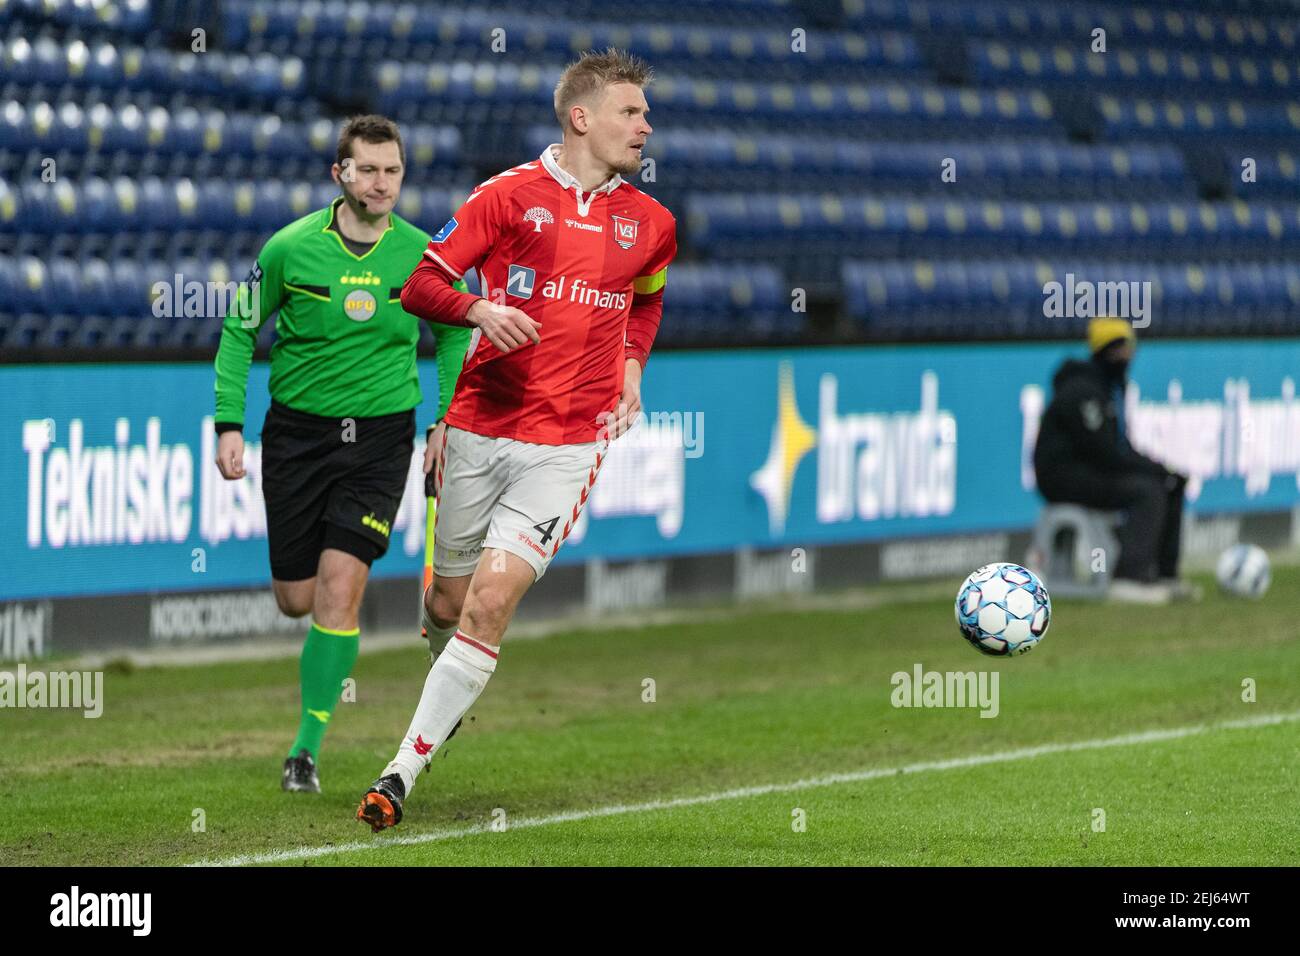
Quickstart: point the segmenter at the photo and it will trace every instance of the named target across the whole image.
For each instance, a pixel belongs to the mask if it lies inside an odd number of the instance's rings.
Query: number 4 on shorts
[[[549,541],[553,535],[554,530],[560,517],[556,516],[547,522],[534,525],[533,528],[541,533],[541,545],[545,546]]]

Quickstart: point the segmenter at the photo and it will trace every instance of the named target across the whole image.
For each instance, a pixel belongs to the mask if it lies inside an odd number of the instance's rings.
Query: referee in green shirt
[[[385,117],[370,115],[348,119],[341,131],[331,175],[343,194],[329,205],[282,228],[268,240],[224,325],[216,361],[217,466],[226,480],[244,478],[242,434],[247,378],[260,325],[278,312],[277,340],[271,351],[270,406],[262,430],[262,477],[273,588],[279,608],[290,617],[313,616],[300,661],[302,705],[299,729],[283,768],[284,790],[319,792],[316,762],[324,733],[359,650],[359,610],[371,563],[385,553],[408,473],[421,394],[417,374],[419,320],[402,310],[399,291],[426,249],[430,236],[393,213],[406,166],[398,125]],[[439,421],[446,412],[472,330],[435,325],[440,392]]]

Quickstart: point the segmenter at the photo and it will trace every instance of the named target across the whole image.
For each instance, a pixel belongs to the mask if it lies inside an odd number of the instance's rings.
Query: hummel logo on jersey
[[[526,211],[523,217],[523,222],[532,222],[534,225],[534,233],[540,233],[543,224],[554,224],[554,218],[551,212],[546,208],[539,206],[535,206]]]
[[[457,218],[453,217],[442,227],[436,235],[432,237],[432,242],[441,243],[448,239],[458,226]]]
[[[530,298],[533,294],[535,279],[535,269],[513,264],[509,266],[506,288],[506,294],[521,298]]]
[[[611,215],[614,227],[614,237],[617,243],[624,249],[630,249],[636,242],[639,222],[637,221],[615,215]]]

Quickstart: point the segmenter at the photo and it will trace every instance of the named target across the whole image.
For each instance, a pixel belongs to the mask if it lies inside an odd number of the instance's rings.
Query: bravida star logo
[[[767,505],[770,534],[778,535],[784,532],[795,473],[801,460],[817,443],[817,430],[804,422],[800,415],[795,396],[793,368],[789,362],[781,362],[778,371],[777,417],[772,429],[768,456],[761,468],[750,475],[750,484],[762,497]]]

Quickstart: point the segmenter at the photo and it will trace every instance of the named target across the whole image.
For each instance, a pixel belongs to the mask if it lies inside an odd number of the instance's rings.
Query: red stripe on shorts
[[[556,555],[560,546],[572,531],[572,526],[577,523],[582,506],[587,500],[589,491],[593,487],[604,457],[603,452],[597,451],[594,466],[589,471],[587,483],[581,490],[579,500],[574,506],[571,522],[566,523],[563,533],[556,542],[552,550],[552,558]],[[609,447],[605,444],[604,451]]]

